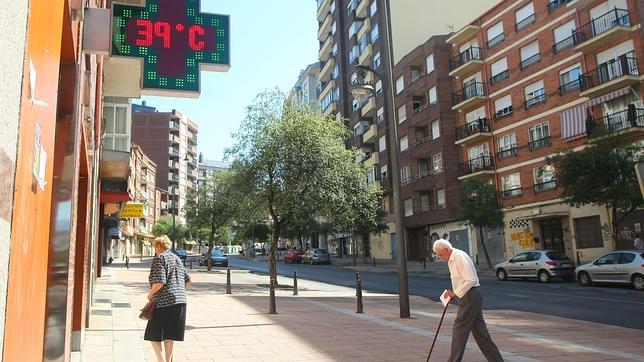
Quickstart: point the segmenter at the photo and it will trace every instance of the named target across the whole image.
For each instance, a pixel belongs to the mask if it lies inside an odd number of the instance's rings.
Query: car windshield
[[[218,250],[213,250],[211,255],[214,257],[218,257],[223,256],[223,255],[222,251]]]
[[[313,252],[316,254],[325,254],[326,252],[326,250],[321,249],[317,249]]]
[[[571,260],[566,255],[558,251],[551,251],[546,253],[549,259],[554,260]]]

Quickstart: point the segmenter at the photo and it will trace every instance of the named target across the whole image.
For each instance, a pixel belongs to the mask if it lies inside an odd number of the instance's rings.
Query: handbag
[[[141,309],[141,314],[140,312],[139,318],[143,320],[151,320],[153,316],[154,312],[156,308],[156,302],[153,298],[152,300],[148,301],[145,306]],[[170,275],[172,275],[172,273],[176,271],[176,261],[175,259],[175,264],[171,271]]]

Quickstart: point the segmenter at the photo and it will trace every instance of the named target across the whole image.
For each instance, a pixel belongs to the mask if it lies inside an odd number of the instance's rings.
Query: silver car
[[[541,282],[546,283],[550,281],[553,277],[559,277],[566,281],[572,281],[574,277],[574,269],[571,259],[560,251],[550,250],[530,250],[518,254],[510,259],[495,266],[495,272],[498,279],[502,281],[512,278],[538,278]]]
[[[302,263],[316,264],[323,263],[330,264],[330,256],[328,252],[324,249],[309,249],[302,257]]]
[[[582,286],[590,286],[594,283],[615,283],[632,284],[637,290],[644,290],[644,252],[635,250],[624,250],[606,253],[590,263],[579,266],[575,270],[575,275]]]

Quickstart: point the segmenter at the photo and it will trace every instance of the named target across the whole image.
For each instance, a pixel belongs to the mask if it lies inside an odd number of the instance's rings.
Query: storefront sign
[[[130,218],[143,218],[144,216],[144,205],[141,203],[127,203],[119,214],[121,219]]]
[[[200,13],[200,0],[147,0],[145,7],[117,4],[113,4],[112,13],[112,37],[111,56],[142,58],[142,91],[147,94],[168,95],[187,95],[198,96],[200,89],[200,70],[219,71],[227,71],[230,67],[230,37],[229,16],[223,15]]]

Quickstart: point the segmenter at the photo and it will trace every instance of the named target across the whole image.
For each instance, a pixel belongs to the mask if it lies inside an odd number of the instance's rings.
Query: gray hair
[[[447,240],[443,239],[439,239],[434,242],[433,246],[433,250],[435,254],[438,248],[439,250],[440,248],[444,249],[453,250],[452,244]]]
[[[171,249],[172,245],[172,241],[165,234],[154,239],[153,244],[154,246],[159,245],[165,250]]]

